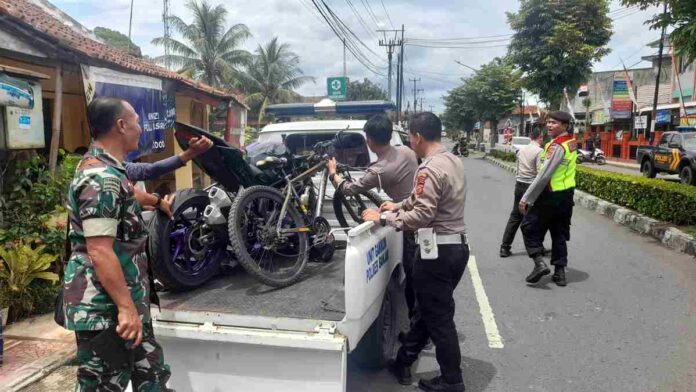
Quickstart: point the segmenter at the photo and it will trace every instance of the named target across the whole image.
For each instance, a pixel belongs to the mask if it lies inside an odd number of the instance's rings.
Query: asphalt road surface
[[[514,257],[502,259],[497,256],[500,241],[513,201],[514,175],[479,158],[466,158],[465,163],[468,186],[466,218],[472,250],[490,311],[486,310],[486,300],[481,307],[481,293],[472,282],[471,262],[455,294],[457,306],[456,319],[463,357],[462,366],[468,391],[537,391],[541,392],[582,391],[696,391],[696,259],[664,248],[653,239],[641,236],[579,206],[575,208],[569,252],[568,287],[557,287],[547,275],[538,285],[526,285],[524,278],[532,268],[532,263],[526,255],[519,232],[513,247]],[[418,388],[398,386],[387,371],[369,373],[353,370],[349,382],[349,391],[410,391]],[[435,376],[438,370],[433,351],[424,353],[414,369],[414,378]]]

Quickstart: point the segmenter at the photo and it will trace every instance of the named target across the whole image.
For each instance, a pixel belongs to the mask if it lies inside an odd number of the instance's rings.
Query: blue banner
[[[655,123],[658,124],[667,124],[671,123],[671,111],[669,110],[660,110],[656,112],[656,116]]]
[[[128,74],[108,69],[86,66],[82,66],[87,99],[89,103],[95,97],[105,96],[122,98],[131,104],[140,118],[140,124],[143,131],[139,143],[139,150],[131,153],[125,158],[130,161],[146,155],[162,151],[166,148],[165,139],[165,133],[173,129],[176,117],[175,104],[175,91],[171,82],[164,82],[160,79],[142,75]]]

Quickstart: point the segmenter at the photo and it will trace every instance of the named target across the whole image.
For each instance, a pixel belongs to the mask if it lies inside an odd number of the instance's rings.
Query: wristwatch
[[[157,201],[154,206],[157,208],[159,208],[160,204],[161,204],[162,198],[158,193],[152,193],[153,196],[157,197]]]
[[[382,226],[386,226],[386,222],[387,216],[386,214],[381,214],[380,217],[380,225]]]

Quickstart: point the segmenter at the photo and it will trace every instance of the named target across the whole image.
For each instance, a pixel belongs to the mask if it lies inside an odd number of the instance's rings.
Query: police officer
[[[327,164],[330,178],[336,189],[340,189],[347,197],[375,188],[382,189],[395,202],[400,202],[408,198],[411,192],[413,180],[418,166],[417,158],[413,150],[404,146],[392,146],[390,142],[393,130],[393,125],[390,119],[384,114],[377,114],[369,119],[364,126],[367,144],[370,150],[376,154],[378,159],[368,167],[363,177],[353,181],[345,181],[337,172],[337,163],[334,157]],[[414,232],[410,230],[404,230],[404,251],[403,263],[406,276],[405,295],[410,317],[412,316],[415,300],[411,275],[416,249]]]
[[[455,305],[453,293],[464,272],[469,256],[464,219],[466,184],[462,161],[444,148],[440,142],[442,125],[438,117],[427,111],[414,116],[409,125],[411,146],[418,156],[423,160],[417,171],[413,189],[409,198],[400,203],[383,203],[382,213],[371,209],[363,213],[364,219],[406,230],[417,230],[418,253],[413,269],[413,281],[416,297],[416,311],[407,334],[395,360],[390,363],[389,369],[401,384],[411,385],[411,367],[430,338],[434,344],[441,375],[431,379],[419,380],[419,387],[426,391],[465,391],[460,365],[461,355],[454,319]]]
[[[137,114],[127,102],[117,98],[100,97],[93,100],[88,106],[88,116],[93,142],[79,165],[68,191],[68,207],[70,223],[71,256],[66,263],[63,282],[65,327],[76,332],[78,366],[76,391],[123,391],[131,380],[133,390],[167,391],[166,383],[170,376],[169,367],[164,364],[162,349],[154,337],[150,315],[147,245],[147,232],[141,216],[141,207],[135,198],[133,185],[128,179],[122,162],[128,152],[137,150],[141,131]],[[132,350],[133,367],[129,368],[116,368],[94,351],[90,342],[104,331],[115,327],[115,344]]]
[[[570,226],[574,203],[573,199],[575,186],[577,151],[577,143],[572,133],[571,122],[572,118],[569,113],[561,111],[550,112],[546,125],[548,133],[553,139],[545,145],[542,155],[542,169],[520,200],[519,205],[520,212],[525,215],[521,227],[527,252],[534,262],[534,268],[526,279],[527,283],[535,283],[551,272],[543,260],[543,241],[546,231],[550,232],[552,243],[551,264],[556,267],[552,279],[558,286],[566,286],[565,268],[567,264],[567,242],[570,238]]]

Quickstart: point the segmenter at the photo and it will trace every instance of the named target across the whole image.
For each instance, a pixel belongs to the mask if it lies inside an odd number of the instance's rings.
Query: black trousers
[[[506,226],[501,245],[509,248],[513,242],[517,231],[524,217],[519,210],[518,205],[522,197],[531,184],[521,182],[517,181],[515,186],[514,195],[514,204]]]
[[[416,255],[418,251],[418,247],[415,238],[415,233],[412,231],[403,231],[403,263],[404,271],[406,276],[405,281],[405,297],[408,309],[408,315],[410,320],[413,316],[416,302],[415,292],[413,286],[413,267],[416,259]]]
[[[543,254],[543,242],[546,231],[550,233],[552,241],[551,265],[566,267],[568,263],[567,243],[570,239],[570,227],[574,203],[573,198],[574,191],[572,190],[561,192],[546,192],[542,194],[536,204],[529,209],[522,222],[521,227],[527,252],[530,258]]]
[[[443,378],[449,383],[459,383],[463,381],[460,364],[461,356],[458,337],[454,320],[455,304],[453,293],[465,270],[469,256],[469,245],[438,245],[438,259],[428,260],[421,259],[419,252],[413,270],[413,283],[417,302],[414,317],[411,318],[411,326],[397,355],[397,362],[403,365],[409,366],[417,360],[419,354],[430,339],[435,344],[436,356]]]

